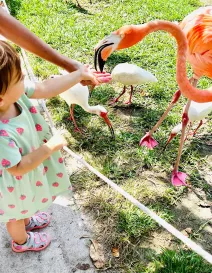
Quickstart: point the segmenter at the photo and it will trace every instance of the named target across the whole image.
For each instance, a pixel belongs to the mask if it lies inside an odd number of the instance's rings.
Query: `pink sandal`
[[[28,237],[28,238],[25,244],[21,245],[18,244],[14,242],[14,239],[12,242],[12,251],[20,253],[20,252],[33,251],[41,251],[45,249],[50,243],[51,241],[49,237],[46,233],[28,232],[27,231]]]
[[[31,217],[30,216],[30,221],[28,225],[26,227],[26,231],[31,231],[35,229],[40,229],[45,227],[50,223],[50,219],[51,217],[48,213],[44,212],[39,212],[37,213]]]

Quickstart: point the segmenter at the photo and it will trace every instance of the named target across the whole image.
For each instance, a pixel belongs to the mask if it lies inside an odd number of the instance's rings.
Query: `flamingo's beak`
[[[144,37],[145,37],[145,31],[141,31],[137,26],[131,25],[126,25],[113,32],[102,40],[98,42],[98,43],[95,47],[94,65],[96,70],[97,70],[97,61],[101,72],[103,72],[104,65],[108,57],[116,50],[118,50],[130,47],[137,43]]]
[[[97,72],[98,71],[97,64],[98,64],[100,71],[103,72],[104,67],[106,60],[108,56],[104,56],[103,58],[102,51],[108,47],[109,47],[115,43],[107,43],[105,44],[99,45],[99,46],[97,45],[95,49],[94,61],[94,65]],[[113,50],[109,50],[110,52]],[[109,54],[108,54],[106,55],[111,55]],[[105,51],[107,51],[106,49]]]
[[[115,140],[115,137],[114,130],[110,121],[107,114],[108,113],[102,112],[101,111],[100,115],[104,120],[108,126],[110,130],[111,134],[113,140]]]
[[[163,150],[165,150],[167,146],[171,141],[177,134],[178,133],[171,133],[165,145]]]

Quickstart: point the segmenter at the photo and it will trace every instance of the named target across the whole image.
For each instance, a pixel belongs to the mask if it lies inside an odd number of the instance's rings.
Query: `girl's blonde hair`
[[[17,83],[21,78],[22,76],[21,64],[19,56],[15,49],[9,44],[7,42],[3,41],[0,40],[0,95],[4,95],[12,79],[15,79]]]

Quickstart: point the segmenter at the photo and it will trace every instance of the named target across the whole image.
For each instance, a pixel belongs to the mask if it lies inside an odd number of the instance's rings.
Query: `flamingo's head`
[[[111,122],[108,117],[108,113],[106,109],[102,106],[98,105],[97,107],[96,114],[103,118],[105,122],[108,126],[109,128],[113,139],[115,139],[114,129],[113,128]]]
[[[141,27],[145,25],[141,25],[137,26],[135,25],[127,25],[122,27],[116,31],[112,32],[109,36],[107,36],[102,40],[95,46],[95,52],[94,63],[96,71],[97,69],[97,63],[98,61],[98,65],[101,72],[103,71],[104,65],[108,57],[116,50],[118,50],[130,47],[134,45],[140,41],[145,35],[145,29]]]

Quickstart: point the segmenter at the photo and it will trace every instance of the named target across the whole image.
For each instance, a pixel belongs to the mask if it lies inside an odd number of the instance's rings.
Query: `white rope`
[[[64,145],[63,149],[74,158],[79,162],[82,164],[104,181],[115,190],[136,206],[153,219],[161,226],[165,228],[169,232],[180,240],[191,249],[202,257],[210,263],[212,264],[212,255],[206,251],[190,239],[188,238],[180,232],[174,227],[161,218],[156,214],[129,194],[116,184],[109,179],[94,168],[89,164],[80,156],[76,154],[67,147],[65,146]],[[35,77],[32,69],[29,63],[28,59],[24,50],[23,49],[21,50],[23,57],[30,78],[34,81],[37,81]],[[54,125],[53,121],[47,108],[44,100],[41,100],[41,103],[44,110],[48,118],[50,125],[51,129],[53,133],[57,131]]]

